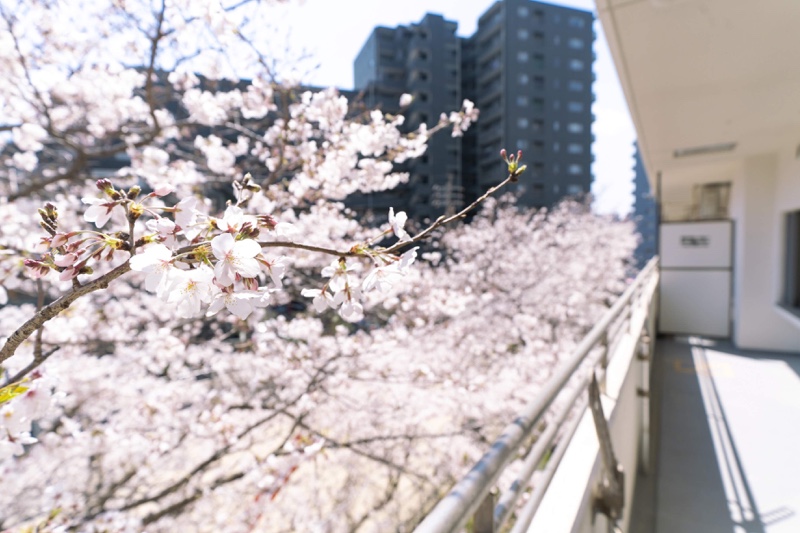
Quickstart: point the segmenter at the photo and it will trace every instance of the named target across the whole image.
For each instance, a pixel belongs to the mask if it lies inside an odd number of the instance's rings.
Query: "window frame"
[[[784,258],[783,281],[781,301],[781,305],[787,309],[792,311],[796,314],[800,314],[800,209],[786,212],[784,227]]]

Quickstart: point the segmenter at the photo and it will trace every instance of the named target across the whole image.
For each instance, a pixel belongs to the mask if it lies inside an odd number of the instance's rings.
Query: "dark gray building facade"
[[[379,106],[387,112],[397,111],[401,94],[412,93],[414,101],[406,111],[408,129],[414,129],[422,122],[435,126],[441,113],[458,109],[464,97],[474,101],[482,116],[463,138],[440,135],[434,137],[425,156],[402,168],[411,174],[410,184],[393,194],[377,195],[360,201],[379,209],[401,200],[415,218],[433,217],[457,209],[506,177],[499,153],[502,147],[511,152],[522,149],[528,169],[516,187],[522,205],[538,207],[551,205],[567,195],[585,195],[591,189],[593,73],[593,16],[590,12],[528,0],[498,0],[480,17],[476,33],[469,38],[456,37],[457,24],[438,15],[428,14],[419,23],[395,28],[376,27],[354,62],[355,90],[362,92],[366,106]]]
[[[412,103],[403,111],[406,117],[404,128],[409,131],[415,130],[423,123],[432,127],[438,122],[441,113],[458,109],[462,103],[460,49],[456,22],[445,20],[441,15],[427,14],[419,23],[395,28],[376,27],[354,61],[354,89],[362,92],[364,103],[369,107],[380,107],[383,111],[392,113],[400,111],[399,101],[402,94],[409,93],[414,97]],[[458,208],[463,202],[463,190],[461,184],[461,139],[446,135],[436,135],[430,141],[425,155],[402,164],[398,170],[410,172],[409,183],[390,193],[370,195],[352,203],[355,208],[388,209],[399,198],[404,206],[413,206],[407,211],[416,218],[434,218],[445,212]]]
[[[634,159],[634,203],[632,216],[641,239],[635,251],[634,256],[639,268],[643,267],[657,252],[657,227],[658,221],[657,206],[639,150],[638,143],[634,143],[635,150]]]

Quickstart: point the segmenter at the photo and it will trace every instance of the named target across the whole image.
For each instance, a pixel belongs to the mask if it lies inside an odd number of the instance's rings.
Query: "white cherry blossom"
[[[323,291],[319,289],[303,289],[301,293],[304,297],[313,298],[313,307],[319,314],[329,308],[335,308],[335,305],[333,301],[333,296],[327,291]]]
[[[268,293],[260,291],[240,291],[234,292],[222,291],[215,296],[210,305],[207,312],[207,316],[212,316],[219,312],[223,307],[244,321],[256,308],[268,305],[269,299]]]
[[[94,198],[90,197],[86,197],[82,199],[82,203],[89,205],[84,214],[84,219],[88,222],[94,223],[97,228],[101,228],[107,223],[111,216],[114,209],[119,209],[119,206],[117,202],[107,199]]]
[[[401,241],[411,238],[404,228],[408,218],[406,212],[399,212],[395,215],[393,206],[389,208],[389,221],[393,232]]]
[[[217,260],[214,271],[218,283],[223,286],[231,285],[235,279],[235,275],[239,274],[243,277],[256,277],[261,271],[260,265],[255,258],[261,252],[261,248],[255,240],[247,239],[236,241],[230,233],[224,233],[211,240],[212,251]]]
[[[208,304],[219,290],[213,283],[214,274],[209,267],[202,265],[196,269],[185,271],[176,269],[165,292],[168,302],[176,304],[177,315],[184,318],[192,318],[200,315],[204,305]]]
[[[162,244],[152,244],[143,251],[133,256],[130,260],[131,269],[146,274],[145,281],[145,289],[151,292],[155,292],[161,295],[165,286],[168,282],[170,273],[176,271],[172,265],[173,255],[170,249],[166,246]]]

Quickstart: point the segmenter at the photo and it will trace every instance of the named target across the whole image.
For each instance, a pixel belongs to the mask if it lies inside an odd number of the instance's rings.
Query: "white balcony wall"
[[[649,399],[638,394],[636,389],[647,390],[649,386],[649,362],[636,358],[640,350],[647,351],[649,345],[639,343],[644,328],[655,331],[655,310],[658,306],[654,296],[649,308],[640,307],[633,314],[628,328],[612,352],[606,375],[605,390],[601,398],[611,437],[614,452],[625,473],[625,499],[622,517],[618,524],[626,532],[630,521],[637,469],[648,467],[649,447]],[[604,471],[599,453],[599,444],[591,412],[587,407],[576,432],[569,444],[562,461],[528,530],[532,533],[547,532],[608,533],[608,524],[605,516],[593,513],[592,503],[593,491],[603,478]],[[657,278],[645,290],[654,292]]]
[[[800,165],[790,163],[787,146],[782,158],[780,152],[748,157],[741,162],[733,187],[731,216],[736,222],[736,234],[734,274],[734,341],[739,348],[796,351],[800,346],[800,319],[780,307],[784,278],[784,234],[785,216],[788,211],[800,209]]]

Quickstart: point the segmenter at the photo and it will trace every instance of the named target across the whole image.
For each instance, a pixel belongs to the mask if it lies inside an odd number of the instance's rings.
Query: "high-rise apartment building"
[[[432,126],[436,124],[442,112],[458,109],[461,104],[461,76],[460,43],[456,34],[457,22],[445,20],[441,15],[427,14],[419,23],[395,28],[376,27],[354,62],[354,90],[362,91],[365,104],[370,107],[378,107],[387,112],[399,112],[399,99],[405,92],[413,95],[413,102],[404,112],[406,118],[405,129],[414,130],[422,123]],[[430,140],[427,153],[420,158],[404,163],[400,170],[410,172],[410,182],[392,193],[372,195],[360,198],[355,207],[362,208],[387,209],[399,195],[404,206],[414,206],[408,211],[417,218],[434,217],[463,204],[463,191],[461,184],[461,139],[445,135],[437,135]]]
[[[650,259],[657,254],[657,242],[656,238],[657,226],[657,205],[649,183],[647,173],[639,150],[638,143],[634,143],[635,152],[634,157],[634,202],[632,215],[641,239],[634,254],[638,267],[642,269]]]
[[[523,150],[528,170],[517,186],[521,204],[535,207],[551,205],[565,196],[587,194],[591,188],[593,73],[593,16],[590,12],[527,0],[498,0],[480,17],[476,33],[468,38],[456,37],[457,24],[438,15],[427,14],[420,23],[394,28],[376,27],[355,60],[355,90],[363,92],[365,104],[396,112],[401,93],[411,93],[415,98],[407,113],[409,129],[422,122],[435,125],[441,113],[458,109],[464,97],[475,102],[482,115],[463,139],[441,135],[433,139],[426,155],[404,168],[412,174],[408,186],[394,194],[362,199],[362,206],[386,208],[399,195],[415,217],[432,217],[457,208],[506,176],[499,155],[500,149]]]
[[[589,12],[527,0],[502,0],[497,2],[480,17],[477,32],[464,43],[471,53],[463,55],[475,64],[464,64],[465,93],[474,95],[481,115],[474,132],[471,159],[477,163],[475,178],[476,192],[500,181],[505,175],[497,155],[502,147],[511,152],[522,149],[528,170],[519,185],[522,205],[550,206],[564,196],[588,193],[591,185],[593,74],[593,15]]]

